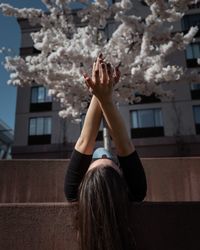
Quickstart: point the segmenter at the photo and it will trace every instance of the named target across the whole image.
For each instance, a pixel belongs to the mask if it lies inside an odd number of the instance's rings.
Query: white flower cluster
[[[6,68],[11,72],[9,83],[20,86],[30,85],[34,82],[48,87],[50,94],[60,101],[63,109],[59,112],[62,117],[67,117],[71,116],[77,119],[81,112],[85,109],[90,99],[90,94],[84,83],[82,75],[83,72],[90,72],[92,63],[100,52],[106,55],[106,60],[111,61],[115,65],[121,63],[121,69],[122,75],[121,80],[115,87],[115,97],[117,102],[131,102],[139,100],[134,94],[135,92],[145,95],[150,95],[154,92],[157,96],[164,97],[170,97],[171,93],[163,90],[162,84],[180,81],[185,75],[185,69],[176,65],[169,65],[167,57],[177,50],[184,50],[189,43],[191,43],[198,30],[198,27],[193,27],[185,34],[173,31],[173,22],[180,20],[190,4],[195,2],[191,0],[145,0],[149,10],[148,14],[144,17],[133,15],[134,11],[134,1],[128,0],[122,0],[112,4],[106,0],[96,0],[91,2],[90,0],[42,0],[48,9],[48,13],[35,9],[18,9],[6,4],[0,4],[0,9],[5,15],[28,19],[32,25],[40,24],[41,29],[31,34],[35,48],[41,52],[37,55],[30,55],[25,58],[19,57],[6,57]],[[75,11],[70,10],[70,5],[74,2],[82,4],[83,8]],[[199,75],[192,71],[191,79],[195,81],[199,80]]]

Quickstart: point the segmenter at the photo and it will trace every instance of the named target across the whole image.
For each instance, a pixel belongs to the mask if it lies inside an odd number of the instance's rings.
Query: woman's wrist
[[[114,104],[113,97],[114,96],[107,96],[109,97],[103,96],[101,97],[96,97],[98,101],[101,105],[102,107],[102,105],[106,105],[110,104],[110,105]]]

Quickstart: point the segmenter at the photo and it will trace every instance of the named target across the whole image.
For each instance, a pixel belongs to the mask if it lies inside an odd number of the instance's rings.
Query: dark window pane
[[[159,127],[163,126],[163,124],[162,113],[160,109],[155,109],[154,115],[155,121],[155,127]]]
[[[29,121],[29,135],[28,142],[30,145],[37,144],[46,144],[51,143],[51,124],[52,120],[51,117],[39,117],[35,118],[31,118]]]
[[[48,90],[47,88],[42,86],[37,86],[39,87],[32,87],[31,92],[31,103],[39,103],[52,102],[52,97],[48,95]]]
[[[36,135],[43,135],[44,133],[44,118],[37,118],[37,123],[36,127],[37,125],[36,131]]]
[[[154,127],[154,120],[153,111],[151,110],[141,110],[137,113],[139,113],[138,118],[139,126],[140,128],[149,127]]]
[[[196,134],[200,134],[200,106],[193,106],[194,120],[195,122]]]
[[[38,136],[29,136],[28,139],[28,145],[38,145],[47,144],[51,144],[51,135],[42,135]]]
[[[197,62],[197,59],[187,59],[186,64],[187,62],[187,66],[188,68],[199,67],[200,66]]]
[[[196,126],[196,134],[200,134],[200,124],[196,124],[195,128]]]
[[[30,118],[29,127],[29,135],[36,135],[36,119],[32,118],[31,120]]]
[[[192,90],[191,92],[191,96],[193,100],[197,100],[200,99],[200,90]]]
[[[200,8],[200,2],[197,3],[189,4],[188,8],[189,6],[189,9],[195,9]]]
[[[51,134],[51,119],[52,118],[48,117],[46,119],[45,117],[44,124],[44,133],[45,135],[50,134]]]
[[[188,29],[192,26],[198,26],[199,28],[200,24],[200,15],[198,14],[193,14],[191,15],[185,15],[182,20],[182,26],[183,30],[190,30]]]
[[[189,45],[188,45],[186,49],[186,58],[190,60],[191,59],[196,59],[200,57],[200,43],[194,43]]]
[[[51,111],[52,109],[52,102],[47,102],[43,103],[31,103],[30,106],[30,112],[36,112]]]
[[[38,101],[37,100],[38,92],[38,88],[34,87],[31,89],[31,103],[37,103]]]
[[[138,122],[138,112],[136,111],[132,111],[132,116],[131,114],[132,122],[132,127],[134,128],[138,128],[139,127]]]
[[[48,95],[48,90],[49,89],[45,88],[45,102],[52,102],[52,96]]]
[[[194,90],[200,90],[200,83],[193,83],[195,84],[191,84],[191,89]]]
[[[193,106],[194,118],[196,124],[200,124],[200,106]]]
[[[131,114],[132,127],[135,128],[155,127],[163,126],[162,115],[161,109],[148,109],[144,110],[140,110],[132,111]]]
[[[40,103],[45,101],[45,91],[44,87],[38,87],[38,102]]]
[[[31,99],[30,108],[30,112],[37,112],[48,111],[52,110],[52,97],[48,95],[48,89],[42,86],[38,86],[36,87],[32,87],[31,92]]]
[[[186,49],[186,58],[189,59],[193,59],[193,55],[192,46],[188,45]]]
[[[196,100],[200,99],[200,84],[198,83],[193,83],[195,84],[191,84],[191,98],[195,100]]]
[[[160,136],[164,136],[164,132],[162,114],[161,109],[148,109],[144,110],[136,110],[131,112],[131,120],[132,124],[130,125],[132,126],[131,130],[131,134],[132,138],[154,137]]]
[[[131,137],[134,138],[142,138],[153,137],[157,137],[164,136],[164,128],[162,127],[150,127],[148,128],[141,128],[133,129],[132,127],[131,132]]]
[[[193,45],[194,57],[195,58],[199,58],[200,56],[200,51],[199,47],[200,45],[196,43]]]
[[[161,100],[153,94],[149,96],[142,95],[138,93],[139,94],[135,94],[136,97],[140,97],[142,99],[138,102],[134,102],[134,104],[138,104],[151,103],[156,103],[161,102]]]

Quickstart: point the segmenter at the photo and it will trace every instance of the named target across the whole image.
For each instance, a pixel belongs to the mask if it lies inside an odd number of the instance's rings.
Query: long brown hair
[[[125,182],[118,172],[111,167],[98,167],[87,172],[83,181],[80,187],[79,204],[79,233],[81,250],[131,250],[135,249],[135,243],[134,238],[129,226],[128,214],[129,200]]]

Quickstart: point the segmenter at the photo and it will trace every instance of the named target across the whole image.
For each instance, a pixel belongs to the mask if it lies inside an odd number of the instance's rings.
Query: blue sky
[[[7,123],[9,127],[14,128],[15,117],[16,99],[16,88],[12,86],[7,85],[7,81],[9,80],[9,73],[5,70],[3,65],[0,64],[0,119]],[[14,54],[18,54],[20,46],[20,30],[16,20],[14,17],[9,17],[3,16],[0,11],[0,48],[4,47],[11,48]],[[0,3],[8,3],[16,7],[21,8],[28,7],[42,8],[46,8],[40,0],[1,0]],[[3,62],[4,60],[4,55],[0,54],[0,63]]]

